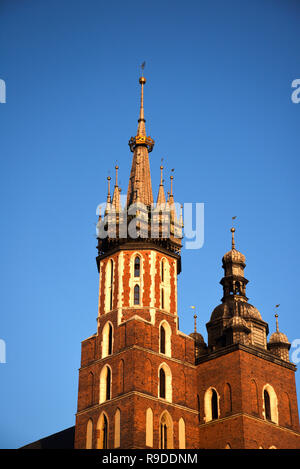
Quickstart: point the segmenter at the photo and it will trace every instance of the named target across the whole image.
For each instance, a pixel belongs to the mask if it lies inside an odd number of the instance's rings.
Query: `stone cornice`
[[[103,408],[107,405],[111,405],[111,404],[119,401],[125,398],[133,396],[137,396],[151,400],[167,406],[169,406],[198,415],[198,411],[194,409],[178,404],[173,403],[163,399],[147,394],[143,393],[139,391],[130,391],[126,393],[115,397],[100,404],[99,403],[88,407],[78,412],[74,415],[81,415],[92,410]]]
[[[263,359],[278,365],[289,369],[295,372],[297,368],[293,363],[287,362],[274,355],[270,354],[267,350],[261,349],[257,347],[244,345],[245,344],[234,344],[219,349],[206,355],[198,357],[196,364],[198,365],[202,363],[222,356],[231,353],[235,351],[240,350]]]
[[[167,355],[156,352],[150,349],[145,348],[137,345],[133,345],[128,347],[127,347],[118,352],[100,359],[96,359],[91,361],[85,365],[83,365],[78,369],[80,370],[84,369],[88,367],[92,364],[95,364],[103,362],[104,363],[111,359],[120,355],[130,350],[137,350],[151,354],[159,357],[165,361],[169,361],[187,366],[194,369],[196,368],[196,365],[182,360],[167,356]]]
[[[216,424],[224,421],[229,420],[240,417],[245,417],[255,421],[261,423],[268,425],[276,429],[277,429],[291,433],[295,435],[300,436],[300,433],[296,431],[286,427],[281,426],[277,424],[261,418],[255,416],[244,412],[240,412],[221,418],[212,420],[206,423],[200,424],[199,426],[200,428],[206,426]]]

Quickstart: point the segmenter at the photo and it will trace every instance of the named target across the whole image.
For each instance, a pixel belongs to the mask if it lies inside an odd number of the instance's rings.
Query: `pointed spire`
[[[141,85],[141,92],[140,109],[138,122],[138,126],[137,135],[142,136],[146,136],[145,122],[144,111],[144,85],[146,82],[146,78],[142,76],[141,78],[140,76],[139,82]]]
[[[144,90],[143,88],[146,81],[145,77],[141,76],[139,80],[141,87],[141,101],[139,114],[137,135],[129,140],[129,144],[130,148],[133,153],[133,157],[127,196],[127,206],[137,202],[137,198],[142,203],[148,206],[152,205],[153,201],[149,160],[148,152],[152,151],[155,142],[148,136],[146,136],[144,112]]]
[[[119,167],[117,164],[115,167],[116,173],[114,190],[112,202],[112,204],[116,211],[118,212],[121,210],[120,199],[120,191],[118,185],[118,171]]]
[[[110,210],[111,206],[111,202],[110,185],[111,178],[109,175],[107,178],[108,183],[108,187],[107,200],[105,213],[108,213]]]
[[[163,167],[162,165],[160,166],[161,174],[160,183],[157,200],[157,205],[162,205],[166,203],[164,188],[163,181]]]

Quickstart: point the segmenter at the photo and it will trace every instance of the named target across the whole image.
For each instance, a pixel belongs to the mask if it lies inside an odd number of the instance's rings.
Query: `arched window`
[[[205,417],[204,419],[206,423],[214,419],[218,419],[219,417],[219,396],[217,392],[214,388],[210,387],[205,393],[204,400],[204,409]]]
[[[113,285],[114,267],[114,263],[112,259],[110,259],[107,264],[106,269],[105,290],[105,308],[106,312],[112,310],[113,306]]]
[[[136,256],[134,262],[134,277],[140,277],[140,257],[138,256]]]
[[[93,422],[90,418],[87,424],[86,439],[86,449],[92,449],[92,445],[93,427]]]
[[[172,378],[171,371],[169,367],[166,363],[163,363],[159,368],[158,379],[159,377],[159,382],[158,397],[164,399],[165,399],[170,402],[172,402]]]
[[[278,403],[276,394],[274,388],[270,385],[268,384],[264,386],[263,391],[263,417],[267,420],[271,421],[274,423],[278,424]]]
[[[271,421],[271,411],[270,402],[270,398],[269,394],[267,390],[264,390],[264,401],[265,417],[266,419]]]
[[[161,325],[160,330],[160,353],[165,354],[166,352],[166,336],[165,329],[163,325]]]
[[[139,305],[140,303],[140,289],[139,285],[135,285],[134,290],[134,305]]]
[[[160,323],[159,332],[159,352],[168,356],[171,357],[171,335],[172,333],[171,328],[168,322],[164,320]]]
[[[162,287],[161,292],[161,309],[164,309],[164,290]]]
[[[100,397],[99,402],[102,403],[106,401],[111,399],[111,379],[112,377],[111,372],[111,368],[107,365],[102,368],[100,375]]]
[[[100,416],[97,423],[97,440],[96,445],[97,449],[107,449],[108,447],[108,419],[105,413],[103,412]]]
[[[103,328],[102,337],[102,358],[104,358],[107,356],[112,354],[113,350],[113,327],[111,323],[107,322]]]
[[[161,264],[161,282],[164,282],[164,259],[162,259]]]
[[[212,390],[211,402],[212,414],[212,419],[218,419],[218,397],[216,392],[213,388]]]
[[[173,423],[170,415],[166,410],[162,415],[160,419],[159,436],[159,448],[162,449],[172,449],[173,447]]]
[[[159,375],[159,397],[165,399],[166,397],[166,378],[165,373],[163,369],[164,368],[160,368]]]
[[[111,396],[111,371],[109,367],[107,367],[106,384],[106,400],[110,400]]]

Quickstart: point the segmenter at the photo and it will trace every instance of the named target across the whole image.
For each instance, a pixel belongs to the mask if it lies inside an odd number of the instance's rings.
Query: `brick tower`
[[[81,366],[79,372],[78,407],[76,417],[75,448],[114,448],[133,449],[156,448],[217,448],[300,447],[299,427],[294,372],[296,367],[289,362],[289,344],[286,336],[277,330],[267,343],[268,326],[262,319],[258,310],[248,303],[246,292],[247,281],[244,277],[245,257],[234,248],[234,230],[232,236],[232,250],[223,257],[224,277],[221,281],[224,291],[221,305],[214,310],[208,325],[208,345],[196,329],[190,336],[180,332],[178,326],[177,303],[177,277],[181,269],[182,216],[178,217],[174,201],[172,175],[170,192],[166,201],[161,165],[161,178],[156,205],[153,200],[149,156],[155,142],[146,134],[143,91],[147,79],[140,77],[141,100],[137,134],[128,141],[133,155],[126,206],[121,207],[117,165],[115,186],[111,197],[109,176],[106,208],[98,223],[98,241],[99,301],[96,333],[82,342]]]

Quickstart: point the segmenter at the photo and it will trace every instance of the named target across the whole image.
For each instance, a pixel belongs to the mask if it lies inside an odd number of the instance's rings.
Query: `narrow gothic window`
[[[264,399],[265,415],[266,419],[271,421],[271,414],[270,397],[268,391],[264,390]]]
[[[111,372],[109,367],[107,367],[106,384],[106,400],[110,400],[111,396]]]
[[[211,401],[212,411],[212,419],[218,419],[218,397],[216,392],[213,388],[212,393]]]
[[[108,355],[111,355],[112,353],[112,345],[113,331],[112,326],[113,325],[109,324],[109,328],[108,343]]]
[[[162,326],[160,328],[160,353],[166,354],[166,336],[165,329],[162,324]]]
[[[113,300],[113,262],[114,261],[110,260],[110,310],[112,310]]]
[[[102,449],[107,449],[108,447],[107,443],[108,437],[108,424],[107,419],[104,413],[103,415],[103,419],[102,436]]]
[[[161,309],[164,309],[164,289],[162,289],[161,292]]]
[[[140,258],[138,255],[135,259],[134,264],[134,277],[140,277]]]
[[[161,281],[164,282],[164,260],[162,260],[161,265]]]
[[[139,285],[135,285],[134,290],[134,305],[139,305],[140,303],[140,289]]]
[[[159,375],[159,397],[165,399],[166,397],[166,378],[165,373],[163,369],[164,368],[160,368]]]
[[[167,449],[167,425],[163,423],[161,423],[161,449]]]

